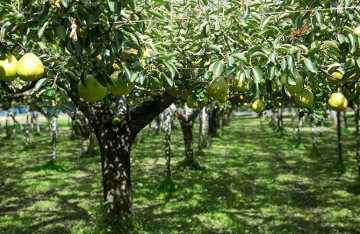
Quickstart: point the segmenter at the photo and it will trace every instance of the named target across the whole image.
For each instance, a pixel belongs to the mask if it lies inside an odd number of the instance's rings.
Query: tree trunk
[[[278,108],[279,115],[278,120],[278,124],[281,132],[281,136],[283,136],[283,121],[282,108]]]
[[[320,136],[322,139],[323,133],[324,123],[324,119],[322,122],[321,120],[321,129]]]
[[[167,108],[165,111],[165,150],[166,168],[166,174],[167,178],[171,178],[171,117],[170,108]]]
[[[359,178],[360,176],[360,112],[359,114],[360,110],[359,110],[360,105],[355,104],[355,118],[356,124],[357,142],[357,148],[356,157],[358,172]]]
[[[208,129],[208,135],[211,136],[218,136],[217,131],[217,125],[219,112],[219,108],[215,109],[208,110],[208,116],[209,120]]]
[[[2,124],[0,122],[0,129],[3,134],[4,130]]]
[[[342,162],[342,153],[341,136],[341,127],[340,112],[337,112],[337,135],[338,151],[338,156],[339,162],[343,163]]]
[[[331,111],[331,116],[333,116],[335,126],[336,124],[337,126],[337,121],[336,112],[332,110]]]
[[[56,149],[57,131],[57,118],[54,116],[50,118],[50,128],[51,146],[51,162],[53,162],[53,164],[56,160]]]
[[[31,110],[27,109],[26,122],[26,145],[27,147],[30,143],[29,129],[29,125],[30,111]]]
[[[192,132],[193,124],[189,124],[183,123],[181,126],[183,133],[184,137],[185,149],[185,162],[190,165],[194,160],[193,155],[193,137]]]
[[[24,127],[18,122],[17,122],[15,118],[16,114],[15,112],[13,116],[12,114],[11,116],[14,122],[14,128],[16,123],[22,131],[23,129],[24,131]]]
[[[298,128],[298,135],[297,133],[298,137],[297,136],[298,140],[299,145],[301,142],[301,129],[303,120],[304,119],[299,117]]]
[[[13,119],[13,137],[15,140],[16,136],[16,121],[14,116],[13,115],[11,116]]]
[[[90,127],[87,119],[83,116],[80,121],[81,121],[81,126],[82,124],[81,130],[82,148],[82,153],[83,155],[87,155],[89,153],[90,145]]]
[[[315,122],[315,115],[313,114],[311,114],[310,120],[311,134],[312,140],[313,150],[317,150],[317,141],[316,137]]]
[[[41,131],[40,126],[39,116],[37,112],[36,111],[35,118],[36,118],[37,132],[40,133],[40,129]]]
[[[121,117],[127,114],[127,108],[128,110],[127,105],[126,96],[124,95],[118,95],[118,113],[119,117]]]
[[[206,112],[205,108],[203,108],[200,113],[199,119],[200,119],[199,137],[199,139],[198,148],[200,149],[204,147],[205,147],[206,129]]]
[[[347,119],[347,114],[346,107],[343,112],[343,115],[345,127],[347,129],[348,128]]]
[[[151,121],[148,125],[148,131],[151,135],[152,131],[152,125],[151,127],[152,123]]]
[[[138,133],[173,102],[174,98],[166,94],[164,97],[157,95],[151,100],[145,101],[140,105],[127,112],[120,122],[113,122],[114,115],[106,104],[102,102],[87,103],[69,91],[69,95],[77,106],[89,120],[93,128],[99,144],[101,155],[102,173],[103,181],[104,201],[108,202],[105,208],[111,218],[116,218],[120,221],[133,221],[132,188],[131,184],[130,163],[130,155],[132,143]],[[69,90],[68,86],[63,88]]]
[[[10,138],[10,127],[9,129],[10,121],[10,109],[8,109],[8,111],[6,121],[6,125],[5,123],[6,127],[6,137],[9,138]]]
[[[31,120],[31,129],[35,128],[34,127],[34,115],[33,111],[30,112]]]
[[[157,134],[161,133],[162,127],[163,118],[164,114],[162,113],[161,113],[155,118],[155,122],[154,133]]]
[[[89,121],[87,120],[89,126],[88,126],[90,133],[90,148],[92,151],[95,147],[94,138],[94,132],[92,127]]]
[[[292,126],[293,130],[293,138],[296,139],[296,130],[295,125],[296,111],[294,117],[291,113]]]

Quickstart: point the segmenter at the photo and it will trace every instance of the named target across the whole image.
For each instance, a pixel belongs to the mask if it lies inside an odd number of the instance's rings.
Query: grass
[[[348,111],[348,131],[342,132],[344,165],[337,165],[336,130],[332,122],[325,126],[323,136],[316,152],[312,151],[312,146],[309,120],[303,124],[302,146],[297,148],[292,136],[291,119],[284,118],[284,136],[264,121],[261,129],[259,119],[254,115],[238,115],[220,132],[220,136],[211,140],[211,148],[197,150],[198,130],[198,122],[194,128],[194,156],[205,169],[200,171],[175,170],[176,164],[184,159],[183,137],[180,128],[172,131],[172,150],[174,155],[171,159],[173,171],[172,180],[165,180],[164,134],[148,135],[148,129],[143,130],[143,143],[134,144],[132,148],[131,164],[134,211],[142,226],[141,233],[350,233],[359,233],[358,225],[360,221],[360,183],[357,177],[355,160],[356,150],[356,141],[353,115]],[[33,149],[25,149],[25,136],[20,132],[16,138],[2,139],[0,149],[0,230],[6,233],[80,233],[86,227],[90,227],[89,218],[94,207],[99,205],[102,198],[102,187],[100,161],[100,156],[90,157],[81,157],[81,140],[69,141],[70,132],[68,127],[60,129],[57,150],[61,170],[51,170],[45,166],[50,158],[50,141],[48,132],[32,135],[30,139]],[[318,135],[321,127],[317,127]]]

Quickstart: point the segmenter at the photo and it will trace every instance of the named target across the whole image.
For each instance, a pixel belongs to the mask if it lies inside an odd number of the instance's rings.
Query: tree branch
[[[13,85],[4,81],[1,81],[1,84],[4,89],[8,92],[12,94],[16,94],[25,92],[34,88],[36,82],[30,82],[26,84],[26,85],[21,88],[14,87]]]

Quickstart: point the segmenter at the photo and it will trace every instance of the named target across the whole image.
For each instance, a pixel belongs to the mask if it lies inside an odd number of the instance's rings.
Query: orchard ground
[[[271,126],[268,120],[262,119],[262,128],[255,114],[237,114],[227,127],[219,131],[220,136],[211,140],[211,148],[197,152],[198,122],[194,127],[194,147],[195,157],[205,169],[201,171],[176,170],[177,163],[184,159],[184,150],[183,137],[180,126],[172,130],[172,150],[174,154],[172,158],[173,178],[178,190],[171,192],[161,192],[155,188],[164,180],[165,169],[164,148],[164,134],[148,135],[148,129],[144,129],[140,135],[144,142],[132,145],[131,162],[134,209],[137,219],[142,225],[142,233],[359,233],[360,213],[360,196],[346,191],[347,187],[355,180],[357,174],[355,161],[356,149],[356,139],[353,112],[349,112],[348,124],[349,128],[343,132],[343,159],[348,168],[347,173],[341,174],[334,168],[337,158],[336,130],[331,119],[325,127],[322,139],[319,135],[321,126],[317,125],[319,154],[311,154],[310,124],[308,120],[303,124],[302,135],[304,147],[296,148],[296,142],[293,138],[291,120],[285,112],[285,133],[282,138],[277,129]],[[31,147],[25,147],[25,134],[19,130],[16,138],[5,139],[5,133],[1,133],[0,152],[0,229],[2,233],[77,233],[91,227],[90,212],[102,199],[102,186],[100,156],[90,157],[79,157],[81,153],[81,140],[69,140],[70,132],[67,120],[58,120],[59,130],[57,149],[58,159],[63,166],[64,171],[50,171],[43,168],[50,157],[50,141],[47,122],[42,123],[46,130],[38,134],[31,132]]]

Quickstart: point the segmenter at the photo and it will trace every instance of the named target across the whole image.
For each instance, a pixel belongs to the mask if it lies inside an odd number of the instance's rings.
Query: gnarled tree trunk
[[[199,117],[200,121],[199,136],[198,148],[200,149],[204,147],[205,146],[206,130],[206,111],[204,107],[200,112],[200,116]]]
[[[130,155],[132,143],[138,133],[173,102],[173,98],[165,94],[164,98],[160,96],[155,96],[153,100],[144,101],[142,104],[127,112],[122,118],[121,122],[113,122],[114,115],[106,104],[99,102],[89,103],[85,102],[71,92],[67,92],[76,105],[85,115],[90,121],[98,140],[101,154],[101,158],[103,182],[104,200],[108,202],[105,209],[110,217],[117,218],[121,221],[128,221],[133,220],[132,189],[130,167]]]
[[[360,114],[359,105],[355,104],[355,118],[356,124],[357,142],[356,160],[357,164],[359,178],[360,176]]]
[[[346,107],[343,112],[343,116],[344,120],[345,128],[348,128],[347,119],[347,114]]]
[[[281,132],[281,136],[283,136],[283,121],[282,108],[278,108],[278,126]]]
[[[9,128],[10,122],[10,109],[8,109],[7,114],[5,126],[6,130],[6,137],[9,138],[10,136],[10,126]]]

